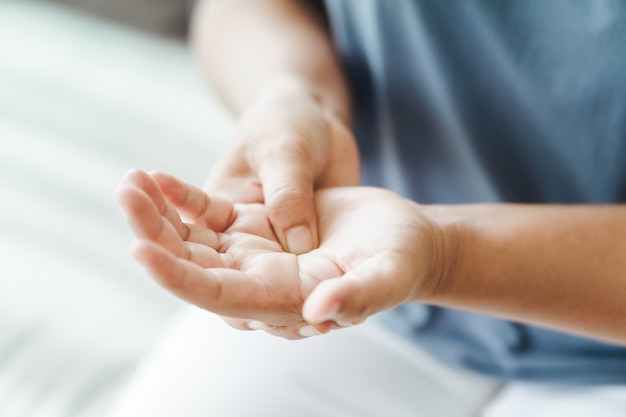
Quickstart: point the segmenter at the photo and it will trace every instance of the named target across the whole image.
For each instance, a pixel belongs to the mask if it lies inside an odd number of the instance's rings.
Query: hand
[[[264,203],[270,222],[282,247],[292,253],[303,253],[318,246],[317,221],[313,198],[314,189],[335,186],[358,185],[360,177],[358,154],[354,138],[343,122],[329,112],[323,110],[318,102],[299,86],[290,85],[268,89],[242,116],[236,129],[234,141],[213,170],[205,188],[213,195],[223,196],[236,203]]]
[[[240,328],[259,328],[263,321],[270,332],[289,338],[295,338],[315,332],[306,322],[313,323],[317,332],[324,333],[334,327],[363,321],[367,316],[417,298],[427,290],[429,278],[434,270],[435,230],[431,221],[421,213],[418,206],[388,191],[366,187],[333,188],[315,193],[316,208],[319,215],[320,245],[318,249],[297,256],[283,251],[274,234],[261,204],[232,204],[220,198],[211,198],[199,189],[165,174],[153,173],[156,183],[147,174],[137,171],[130,174],[118,194],[118,199],[128,214],[131,225],[141,240],[135,248],[135,255],[159,283],[184,300],[221,315],[233,318],[226,321]],[[168,200],[196,224],[183,224],[172,206],[163,197],[161,190]]]

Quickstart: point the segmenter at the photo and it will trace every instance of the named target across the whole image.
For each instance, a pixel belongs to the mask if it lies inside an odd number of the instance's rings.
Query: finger
[[[274,336],[283,338],[289,340],[297,340],[322,335],[331,330],[331,326],[323,326],[320,331],[314,326],[310,325],[303,321],[301,324],[286,326],[275,327],[275,328],[265,331]]]
[[[241,149],[235,148],[226,153],[223,157],[218,160],[212,170],[211,174],[204,185],[203,188],[213,195],[218,195],[225,198],[234,203],[263,203],[263,196],[261,184],[257,175],[251,172],[249,165],[241,160],[241,154],[245,153]]]
[[[137,242],[133,249],[133,253],[136,258],[156,280],[161,285],[183,300],[220,315],[235,318],[244,318],[270,322],[285,314],[282,307],[282,299],[274,300],[268,297],[268,292],[263,282],[257,278],[236,270],[223,268],[204,269],[192,262],[179,258],[152,242],[146,240]]]
[[[237,318],[227,317],[222,317],[223,321],[229,325],[230,326],[238,330],[246,331],[257,330],[266,330],[264,329],[258,329],[250,327],[249,323],[251,322],[250,320]],[[268,330],[271,327],[267,327]]]
[[[225,322],[232,327],[239,330],[247,331],[251,331],[258,330],[265,331],[271,333],[275,330],[282,329],[290,328],[293,326],[279,326],[273,325],[268,323],[255,320],[243,319],[228,317],[222,317]],[[294,333],[297,333],[297,329],[296,329]]]
[[[220,268],[224,267],[224,263],[219,253],[215,250],[205,245],[189,242],[186,243],[189,257],[185,258],[203,268]]]
[[[128,221],[135,234],[140,238],[147,239],[157,243],[166,248],[178,257],[189,258],[190,254],[188,249],[183,240],[171,223],[161,216],[153,202],[143,190],[129,185],[122,185],[116,192],[116,197],[118,202],[127,214]]]
[[[228,317],[223,317],[223,320],[232,327],[236,329],[245,331],[258,330],[264,331],[275,336],[291,340],[295,340],[325,334],[333,329],[342,328],[330,322],[323,323],[313,326],[303,321],[298,322],[297,324],[286,326],[278,326],[263,322],[253,320],[239,319]]]
[[[185,224],[188,230],[187,241],[191,243],[195,243],[209,247],[219,251],[219,250],[222,245],[222,235],[217,233],[210,229],[203,226],[198,225],[194,224]]]
[[[279,153],[275,151],[271,154],[264,157],[263,163],[259,168],[259,176],[263,187],[264,199],[273,228],[283,248],[289,252],[297,254],[309,252],[317,246],[317,222],[313,196],[314,174],[310,156],[304,147],[298,147],[297,142],[285,144]]]
[[[303,306],[303,317],[309,322],[314,324],[330,320],[340,323],[346,323],[358,324],[371,315],[398,305],[409,295],[402,295],[401,285],[394,285],[390,282],[390,278],[402,277],[402,273],[392,261],[378,257],[374,257],[364,262],[355,269],[348,272],[342,277],[326,280],[320,283],[307,298]]]
[[[177,211],[167,202],[158,185],[151,176],[140,170],[134,170],[127,171],[124,181],[128,184],[133,185],[142,190],[148,195],[156,207],[158,212],[163,216],[172,224],[183,240],[186,240],[188,231],[185,225],[182,221]]]
[[[160,172],[153,172],[151,174],[165,196],[184,216],[188,217],[191,222],[203,225],[218,232],[222,232],[228,228],[233,220],[233,205],[228,200],[218,197],[211,197],[201,189],[185,182],[171,175]]]
[[[334,328],[332,322],[326,322],[315,325],[312,325],[302,320],[294,324],[278,326],[258,321],[247,321],[246,325],[248,329],[257,330],[263,330],[271,335],[290,340],[295,340],[322,335],[327,333]]]
[[[264,205],[260,204],[236,204],[234,209],[236,213],[236,220],[234,220],[226,234],[236,231],[238,233],[244,233],[257,236],[271,242],[276,242],[276,237],[266,213],[266,209]],[[281,246],[277,244],[275,251],[282,251]]]

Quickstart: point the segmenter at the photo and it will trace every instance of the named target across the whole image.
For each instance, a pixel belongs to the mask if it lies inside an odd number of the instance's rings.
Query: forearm
[[[309,95],[346,124],[349,124],[350,110],[347,89],[329,35],[323,22],[310,8],[295,0],[210,0],[203,3],[196,12],[192,32],[192,40],[203,68],[214,89],[230,109],[236,114],[240,114],[261,94],[270,89],[283,89],[301,92]]]
[[[452,261],[454,267],[440,269],[446,276],[440,282],[442,286],[433,289],[431,301],[436,304],[492,314],[518,321],[539,325],[626,344],[626,206],[567,206],[503,205],[453,206],[434,208],[435,217],[440,224],[444,224],[444,242],[448,243],[445,253],[452,253],[446,261]]]

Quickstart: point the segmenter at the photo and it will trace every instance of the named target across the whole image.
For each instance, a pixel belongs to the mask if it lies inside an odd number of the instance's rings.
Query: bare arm
[[[443,279],[426,300],[444,306],[462,308],[492,314],[510,319],[626,344],[626,205],[607,206],[511,205],[452,206],[435,208],[436,217],[444,226],[445,234],[455,236],[446,240],[453,243],[448,248],[453,255],[448,255],[439,272]]]
[[[338,324],[357,323],[373,314],[413,301],[474,311],[626,345],[626,205],[592,206],[524,205],[502,204],[421,206],[386,190],[364,187],[330,188],[316,192],[317,209],[320,214],[320,249],[297,256],[281,251],[261,205],[236,205],[206,195],[202,190],[163,174],[149,175],[131,172],[118,196],[138,236],[143,240],[135,254],[160,283],[180,297],[199,306],[240,320],[230,323],[239,328],[259,328],[251,322],[266,321],[275,333],[290,338],[311,335],[301,327],[311,324],[322,334]],[[176,210],[198,220],[194,226],[183,226]],[[224,239],[230,232],[238,234],[237,239]]]
[[[203,2],[195,15],[192,33],[193,43],[209,81],[224,101],[235,114],[240,114],[269,87],[297,86],[305,93],[313,95],[320,103],[347,124],[350,116],[347,90],[327,30],[323,15],[315,7],[296,0],[213,0]]]
[[[626,345],[626,205],[602,206],[519,205],[507,204],[422,206],[405,200],[412,208],[408,218],[411,230],[400,231],[395,239],[410,239],[412,243],[403,243],[409,248],[417,248],[412,255],[397,263],[392,285],[385,282],[384,273],[367,280],[330,280],[321,282],[305,302],[303,315],[310,323],[320,323],[330,319],[338,322],[357,322],[377,312],[411,301],[484,313],[511,320]],[[411,237],[412,230],[417,228],[420,233]]]

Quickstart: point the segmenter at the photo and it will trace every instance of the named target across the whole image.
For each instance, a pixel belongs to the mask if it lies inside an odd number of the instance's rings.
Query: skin
[[[282,337],[292,338],[328,332],[332,327],[341,327],[360,322],[373,313],[394,307],[428,290],[422,286],[429,281],[426,276],[431,269],[432,233],[433,229],[429,219],[412,210],[412,203],[387,190],[363,187],[332,188],[315,192],[315,201],[319,219],[320,246],[308,253],[296,255],[283,250],[270,224],[264,207],[259,204],[233,204],[219,197],[211,197],[201,190],[164,173],[147,174],[140,171],[131,171],[116,196],[128,215],[131,226],[140,239],[133,253],[159,283],[182,299],[228,318],[228,322],[241,329],[262,328]],[[307,299],[325,281],[340,284],[328,287],[350,293],[354,302],[361,298],[359,315],[347,320],[321,320],[314,329],[303,318],[303,308]],[[309,306],[310,314],[321,308],[323,313],[341,306],[323,301]],[[177,208],[194,223],[184,223],[177,214]],[[372,300],[369,295],[370,290],[381,295]],[[396,215],[388,216],[390,209]]]
[[[217,94],[238,119],[237,128],[229,148],[212,171],[204,189],[239,203],[264,203],[271,223],[283,248],[294,253],[307,252],[318,245],[317,224],[313,195],[315,189],[328,187],[358,185],[360,176],[358,154],[354,138],[349,128],[351,112],[346,85],[323,19],[319,12],[299,2],[284,0],[214,0],[205,2],[197,9],[192,27],[192,43],[207,79]]]
[[[437,291],[438,295],[429,300],[433,304],[481,312],[512,320],[597,339],[626,346],[626,328],[623,321],[626,316],[626,226],[626,205],[563,205],[479,204],[475,205],[445,206],[433,207],[430,215],[446,230],[445,234],[458,234],[451,244],[458,245],[454,255],[455,265],[445,281],[445,287]]]
[[[213,0],[202,2],[195,10],[191,33],[192,44],[201,67],[212,88],[239,121],[229,147],[212,170],[203,189],[236,203],[263,203],[270,222],[283,249],[296,254],[307,252],[317,247],[319,243],[314,190],[328,187],[357,185],[360,181],[359,157],[354,137],[350,130],[351,114],[348,90],[329,36],[327,24],[319,8],[306,6],[304,2],[285,0]],[[225,318],[228,323],[237,328],[249,327],[250,320]],[[265,329],[269,326],[254,321],[254,326]]]
[[[159,283],[181,298],[223,316],[234,328],[263,329],[280,336],[294,338],[327,332],[332,328],[359,322],[377,312],[411,301],[475,311],[625,345],[626,283],[626,206],[587,205],[569,206],[492,204],[488,205],[422,206],[384,190],[354,187],[358,182],[359,161],[354,139],[349,129],[350,107],[346,88],[323,19],[300,2],[285,0],[215,0],[204,5],[196,15],[193,39],[208,80],[239,120],[231,146],[213,170],[205,192],[164,174],[131,172],[117,195],[139,239],[133,253]],[[181,222],[178,212],[187,217],[189,223]]]
[[[221,315],[239,329],[265,329],[278,336],[293,338],[324,333],[332,329],[364,321],[368,316],[413,301],[470,310],[626,345],[624,297],[626,293],[626,206],[479,205],[421,206],[386,190],[368,187],[334,187],[314,193],[319,222],[320,247],[299,256],[282,250],[262,204],[233,204],[219,197],[211,197],[202,190],[166,174],[131,171],[118,192],[118,199],[139,239],[133,253],[160,284],[184,300]],[[194,223],[182,223],[178,211]]]

